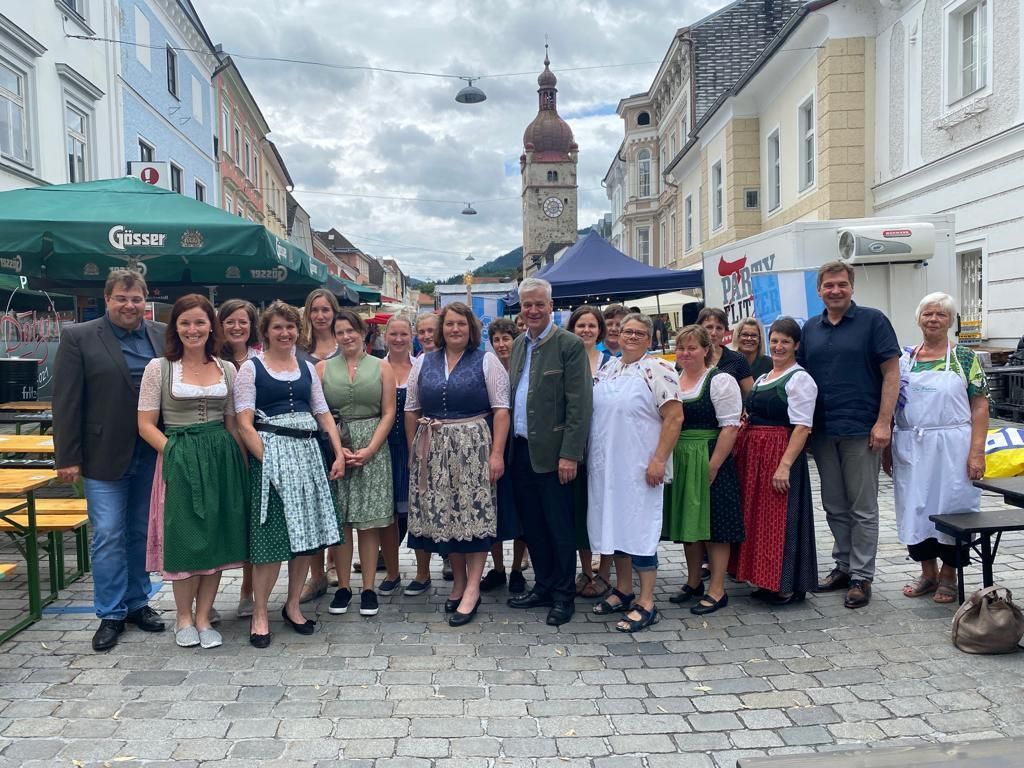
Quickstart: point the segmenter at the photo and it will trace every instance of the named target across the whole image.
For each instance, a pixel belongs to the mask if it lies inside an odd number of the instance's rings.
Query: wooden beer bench
[[[941,514],[928,516],[938,531],[954,538],[956,546],[956,565],[958,580],[958,602],[963,603],[965,599],[963,564],[960,560],[961,547],[966,544],[978,555],[982,565],[983,588],[994,584],[993,566],[1002,534],[1006,532],[1024,530],[1024,477],[975,481],[974,485],[980,489],[1001,494],[1005,503],[1018,509],[984,511],[958,514]]]

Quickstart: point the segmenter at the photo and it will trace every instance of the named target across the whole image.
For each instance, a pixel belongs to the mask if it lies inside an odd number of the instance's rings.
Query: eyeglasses
[[[122,304],[141,305],[145,303],[145,298],[137,296],[112,295],[108,301],[112,303]]]
[[[627,338],[644,338],[649,335],[647,331],[635,330],[630,329],[620,331],[620,336]]]
[[[752,340],[759,341],[760,339],[759,334],[753,333],[742,333],[738,335],[740,339],[748,340]]]

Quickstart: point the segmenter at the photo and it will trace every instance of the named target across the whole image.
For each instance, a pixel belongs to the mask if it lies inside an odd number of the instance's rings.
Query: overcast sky
[[[297,199],[310,214],[314,229],[336,228],[366,252],[396,259],[406,273],[421,279],[441,278],[482,264],[522,243],[519,167],[523,131],[537,113],[536,77],[543,68],[545,34],[550,44],[551,67],[558,77],[558,112],[570,123],[579,147],[580,227],[592,225],[609,207],[601,181],[623,136],[622,125],[614,110],[620,98],[648,89],[675,31],[724,5],[727,0],[487,0],[483,2],[323,0],[192,0],[212,39],[231,53],[264,114],[295,183]],[[482,104],[462,105],[453,100],[462,83],[454,79],[350,70],[245,59],[243,54],[458,75],[527,74],[481,79],[478,84],[489,97]],[[639,63],[633,66],[572,71],[568,68]],[[347,197],[340,194],[412,198],[416,201]],[[472,202],[478,216],[460,215],[464,202]]]

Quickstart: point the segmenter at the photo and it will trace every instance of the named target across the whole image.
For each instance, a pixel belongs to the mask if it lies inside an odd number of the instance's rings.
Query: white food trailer
[[[919,300],[928,293],[940,291],[950,294],[959,307],[959,287],[954,246],[954,215],[946,215],[795,222],[706,252],[703,257],[705,306],[724,308],[732,326],[742,318],[754,315],[767,324],[778,316],[789,315],[801,322],[823,310],[816,292],[816,271],[821,264],[841,258],[854,266],[855,287],[854,300],[859,304],[880,309],[890,318],[901,344],[913,344],[921,338],[913,315]]]

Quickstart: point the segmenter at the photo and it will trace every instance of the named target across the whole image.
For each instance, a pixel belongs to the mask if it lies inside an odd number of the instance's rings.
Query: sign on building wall
[[[146,183],[166,189],[171,189],[170,168],[170,163],[165,161],[129,161],[129,176],[137,178]]]

